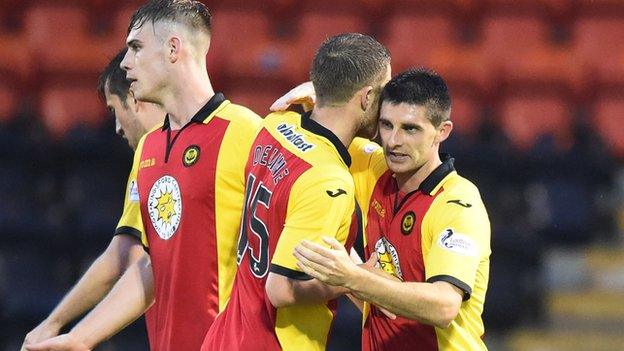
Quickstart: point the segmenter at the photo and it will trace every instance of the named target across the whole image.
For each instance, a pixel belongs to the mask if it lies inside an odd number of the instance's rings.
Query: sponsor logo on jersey
[[[326,192],[329,196],[334,198],[344,194],[345,195],[348,193],[344,190],[339,188],[338,189],[334,191],[326,190]]]
[[[452,203],[461,206],[465,208],[469,208],[472,207],[472,204],[468,203],[465,203],[458,199],[454,199],[456,200],[448,200],[447,203]]]
[[[132,180],[130,183],[128,193],[128,201],[133,202],[138,202],[139,200],[139,194],[137,182],[136,180]]]
[[[147,159],[140,161],[139,168],[140,169],[147,168],[155,165],[155,158],[151,158]]]
[[[378,200],[374,199],[373,200],[371,204],[371,205],[376,211],[381,218],[385,217],[385,210]]]
[[[415,214],[413,211],[409,211],[403,216],[401,224],[401,231],[403,235],[407,235],[411,234],[412,231],[415,223]]]
[[[376,144],[372,143],[370,143],[363,146],[363,150],[366,154],[370,154],[380,148],[380,146]]]
[[[189,167],[195,164],[198,160],[200,156],[200,150],[199,146],[195,145],[190,145],[192,146],[187,147],[183,155],[183,164],[185,167]]]
[[[172,176],[163,176],[154,183],[149,193],[147,206],[150,219],[160,238],[167,240],[173,236],[178,228],[181,220],[182,210],[182,202],[180,189],[177,181]]]
[[[287,141],[288,141],[300,150],[305,152],[313,148],[316,145],[306,142],[302,134],[297,133],[294,131],[295,127],[294,125],[290,125],[283,123],[278,125],[276,129],[279,133],[283,135]]]
[[[476,243],[471,238],[464,234],[456,233],[453,229],[449,228],[440,234],[440,238],[437,243],[444,249],[463,255],[468,256],[477,256],[477,251],[478,251]]]
[[[381,237],[375,245],[375,250],[378,256],[378,260],[379,268],[401,280],[403,280],[399,259],[397,251],[393,245],[384,237]]]

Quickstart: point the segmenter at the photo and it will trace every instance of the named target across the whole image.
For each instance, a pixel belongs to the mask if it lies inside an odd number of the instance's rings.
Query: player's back
[[[309,279],[297,267],[293,249],[303,238],[319,242],[322,235],[333,235],[343,243],[351,242],[354,233],[350,231],[351,216],[354,210],[353,181],[347,170],[350,159],[346,150],[335,135],[305,115],[288,112],[270,115],[265,119],[263,128],[253,143],[246,167],[247,180],[245,194],[245,204],[238,246],[238,269],[231,298],[225,310],[215,321],[204,342],[202,350],[286,350],[290,349],[323,350],[326,344],[335,306],[334,302],[278,308],[274,308],[264,291],[269,272],[293,279]]]

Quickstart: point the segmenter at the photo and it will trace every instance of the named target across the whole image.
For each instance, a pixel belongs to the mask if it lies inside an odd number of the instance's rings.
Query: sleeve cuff
[[[270,268],[270,272],[284,276],[291,279],[298,280],[309,280],[313,278],[303,272],[298,271],[294,270],[275,264],[271,264]]]
[[[472,291],[471,287],[467,284],[460,280],[452,276],[448,275],[436,275],[426,280],[427,282],[432,283],[438,281],[444,281],[450,283],[458,288],[463,291],[463,297],[462,301],[466,301],[470,298]]]
[[[140,231],[135,228],[128,226],[123,226],[116,228],[114,235],[129,235],[134,237],[140,241],[141,241],[142,235],[141,231]]]

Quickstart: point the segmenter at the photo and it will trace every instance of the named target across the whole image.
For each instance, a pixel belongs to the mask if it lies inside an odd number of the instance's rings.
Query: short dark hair
[[[133,15],[128,30],[128,34],[132,29],[141,28],[148,20],[153,24],[159,21],[171,21],[177,23],[182,23],[187,25],[194,30],[201,30],[209,34],[211,30],[211,15],[209,10],[206,5],[198,1],[192,0],[150,0],[136,11]]]
[[[321,107],[326,104],[343,103],[349,100],[356,91],[367,85],[373,84],[385,74],[390,60],[390,54],[384,46],[369,36],[357,33],[347,33],[332,37],[324,41],[318,50],[314,58],[310,74],[317,96],[317,104]]]
[[[442,77],[434,71],[422,68],[408,70],[399,74],[390,80],[385,86],[382,92],[381,99],[381,103],[388,102],[395,104],[405,103],[415,105],[421,105],[426,107],[428,120],[437,128],[444,121],[450,120],[451,100],[448,88]]]
[[[126,100],[129,94],[130,83],[126,78],[126,70],[121,69],[120,65],[128,49],[124,48],[111,60],[100,76],[98,82],[97,90],[100,97],[103,101],[106,101],[106,88],[110,94],[118,96],[124,105],[124,107],[127,107]]]

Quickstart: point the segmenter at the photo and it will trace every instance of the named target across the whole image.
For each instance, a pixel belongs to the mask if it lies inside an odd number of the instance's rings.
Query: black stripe
[[[141,231],[135,228],[128,226],[123,226],[116,228],[114,235],[129,235],[136,238],[137,238],[140,242],[142,238],[142,234]]]
[[[364,242],[364,226],[361,208],[356,200],[355,206],[357,225],[358,226],[357,231],[357,235],[353,247],[362,260],[365,261]]]
[[[270,272],[272,272],[286,277],[291,279],[298,280],[309,280],[313,278],[303,272],[298,271],[287,268],[279,265],[273,264],[271,264],[270,268]]]
[[[438,281],[444,281],[449,283],[455,286],[464,292],[463,301],[467,301],[471,296],[472,290],[469,285],[458,279],[452,276],[448,275],[439,275],[428,278],[426,282],[432,283]]]

